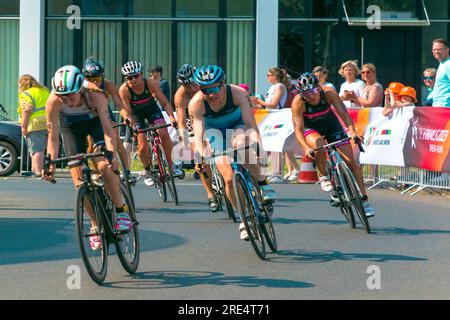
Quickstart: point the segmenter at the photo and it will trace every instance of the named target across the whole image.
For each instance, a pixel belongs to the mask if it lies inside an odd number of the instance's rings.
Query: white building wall
[[[19,75],[29,74],[35,77],[39,82],[43,82],[44,80],[45,32],[45,0],[20,0],[20,18],[19,67]]]
[[[278,66],[278,7],[279,0],[257,0],[256,27],[256,48],[255,77],[255,92],[265,94],[270,86],[266,76],[267,72],[269,68]]]

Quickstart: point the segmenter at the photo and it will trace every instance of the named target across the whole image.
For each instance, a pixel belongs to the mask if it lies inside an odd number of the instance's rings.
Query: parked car
[[[21,144],[22,140],[20,123],[16,122],[10,121],[4,116],[0,115],[0,176],[8,176],[12,174],[16,171],[20,171],[20,164]],[[25,149],[25,154],[27,154],[27,150]],[[26,143],[24,147],[26,147]]]

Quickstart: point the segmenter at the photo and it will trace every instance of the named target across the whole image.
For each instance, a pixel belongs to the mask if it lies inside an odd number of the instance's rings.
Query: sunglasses
[[[269,77],[273,75],[272,74],[268,74],[265,76]]]
[[[214,94],[218,93],[221,89],[222,85],[220,85],[216,86],[207,88],[201,88],[202,93],[206,94],[204,95]]]
[[[315,87],[315,88],[302,92],[302,96],[307,99],[309,99],[313,97],[314,96],[319,93],[319,87]]]
[[[135,75],[126,76],[125,79],[128,80],[139,79],[141,76],[141,74],[139,73]]]
[[[370,74],[373,72],[369,71],[362,71],[361,74]]]
[[[430,81],[434,79],[436,77],[432,76],[423,76],[423,80],[427,80]]]
[[[57,94],[55,95],[62,99],[69,99],[73,97],[73,96],[77,93],[73,92],[69,94]]]
[[[86,79],[90,82],[102,82],[103,78],[102,76],[94,76],[92,77],[86,77]]]

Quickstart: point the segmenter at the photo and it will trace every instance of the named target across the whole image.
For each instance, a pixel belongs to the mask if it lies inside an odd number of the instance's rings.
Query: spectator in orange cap
[[[413,106],[417,103],[416,92],[417,91],[413,88],[408,86],[404,86],[400,91],[398,95],[398,100],[395,100],[393,92],[391,90],[391,95],[390,99],[386,99],[386,104],[384,109],[383,110],[383,114],[384,116],[388,116],[392,113],[394,109],[399,108]]]

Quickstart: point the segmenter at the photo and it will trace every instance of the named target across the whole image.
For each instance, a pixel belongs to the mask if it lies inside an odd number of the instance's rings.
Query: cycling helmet
[[[104,72],[104,68],[102,64],[99,62],[91,58],[90,58],[85,61],[83,65],[82,74],[86,77],[91,77],[102,76]]]
[[[311,73],[307,72],[301,75],[297,80],[296,84],[295,85],[296,89],[300,92],[303,92],[308,91],[314,88],[320,86],[319,81],[315,75]]]
[[[125,63],[122,68],[121,71],[124,76],[134,75],[140,73],[142,70],[142,65],[140,62],[134,61],[130,61],[126,63]]]
[[[188,64],[184,64],[179,70],[177,73],[177,81],[183,85],[190,85],[194,83],[194,77],[195,69],[192,65]]]
[[[200,85],[201,86],[206,86],[221,82],[225,79],[225,76],[224,72],[222,68],[216,65],[209,65],[207,66],[203,66],[199,68],[195,71],[194,77],[194,81]]]
[[[52,88],[55,93],[59,95],[64,95],[78,92],[82,89],[82,85],[84,80],[84,77],[81,72],[78,68],[72,65],[67,65],[58,69],[54,75],[52,79]]]

